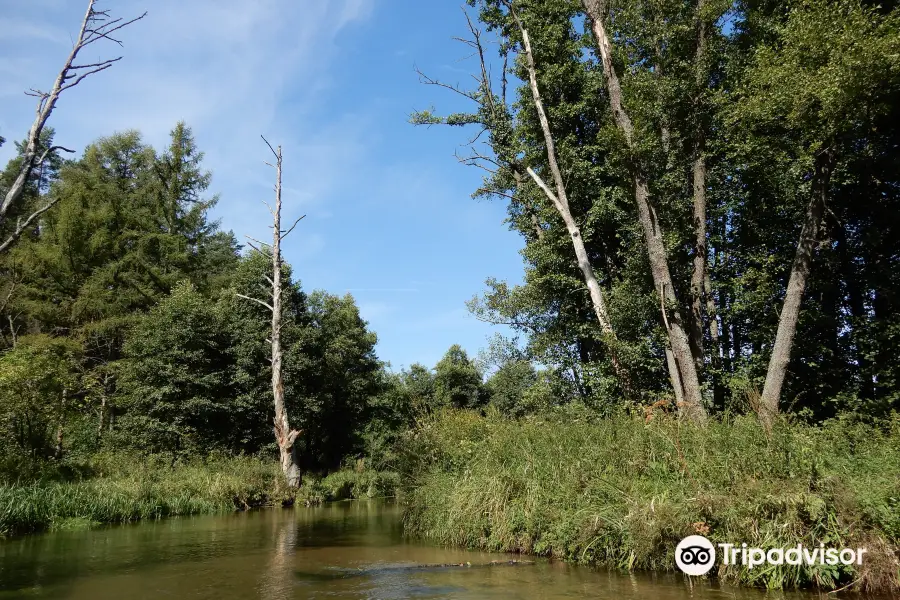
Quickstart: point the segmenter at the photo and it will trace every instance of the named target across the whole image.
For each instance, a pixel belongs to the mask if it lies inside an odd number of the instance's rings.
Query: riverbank
[[[819,547],[864,547],[869,550],[862,565],[773,566],[750,569],[741,565],[721,566],[712,573],[724,582],[772,588],[816,587],[831,590],[848,585],[868,592],[900,589],[897,548],[900,543],[900,419],[881,428],[838,421],[819,427],[779,422],[768,439],[753,417],[710,422],[703,430],[669,418],[644,419],[624,417],[603,420],[572,412],[517,421],[465,412],[446,412],[426,423],[406,439],[403,450],[405,508],[404,525],[407,533],[440,543],[494,551],[517,552],[623,569],[674,570],[674,546],[687,535],[702,534],[715,543],[744,543],[761,548]]]
[[[182,463],[160,456],[141,457],[97,455],[78,465],[79,476],[70,473],[67,480],[56,473],[25,483],[0,485],[0,537],[49,530],[80,528],[109,523],[123,523],[174,516],[219,513],[265,506],[299,503],[316,504],[333,500],[391,495],[395,487],[396,475],[365,470],[341,470],[321,479],[307,477],[299,490],[285,488],[276,461],[251,457],[221,457]]]

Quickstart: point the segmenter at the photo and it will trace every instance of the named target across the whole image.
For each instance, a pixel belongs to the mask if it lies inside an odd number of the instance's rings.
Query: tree
[[[841,181],[833,176],[840,163],[871,140],[871,122],[891,112],[890,102],[899,83],[898,36],[900,21],[896,12],[885,16],[874,8],[866,8],[859,1],[846,0],[839,2],[813,2],[793,4],[784,23],[778,26],[778,43],[761,45],[746,74],[739,103],[734,107],[735,117],[757,134],[766,136],[768,144],[784,148],[803,175],[803,195],[808,198],[789,275],[761,396],[762,418],[767,425],[780,408],[781,391],[787,373],[804,294],[820,239],[823,219]],[[837,237],[846,239],[842,224],[838,226]],[[770,139],[779,133],[783,128],[781,139]]]
[[[31,459],[62,458],[64,428],[68,417],[75,413],[74,406],[82,401],[85,393],[82,381],[80,347],[70,340],[38,335],[22,338],[14,349],[0,357],[0,440],[3,440],[4,454],[15,452]],[[0,455],[0,459],[12,458]]]
[[[88,8],[71,51],[49,92],[32,89],[28,94],[38,98],[36,117],[28,133],[18,174],[8,188],[0,205],[0,225],[4,224],[10,209],[19,203],[25,191],[27,182],[36,167],[40,168],[46,159],[57,150],[72,151],[59,146],[47,146],[39,155],[43,130],[62,93],[78,84],[89,76],[109,68],[123,57],[82,64],[76,62],[80,52],[89,45],[103,39],[113,41],[121,45],[120,41],[110,36],[114,33],[146,16],[146,12],[138,17],[124,22],[121,18],[111,19],[108,12],[95,9],[95,0],[89,0]],[[56,203],[52,197],[17,224],[15,228],[0,245],[0,252],[6,252],[29,227],[37,219]]]
[[[480,62],[480,74],[475,77],[479,85],[475,92],[466,92],[419,74],[426,83],[447,87],[477,103],[479,112],[469,115],[453,115],[444,118],[436,117],[428,111],[416,113],[411,117],[411,123],[419,125],[445,124],[452,125],[480,124],[489,134],[489,144],[496,158],[492,158],[474,151],[472,155],[461,159],[465,164],[476,165],[493,173],[496,180],[512,177],[516,188],[522,188],[530,177],[551,203],[564,223],[576,256],[576,261],[588,290],[595,316],[608,345],[612,365],[627,391],[630,387],[630,377],[620,362],[616,353],[616,336],[596,273],[586,249],[580,228],[572,214],[566,188],[558,161],[554,138],[541,96],[537,79],[537,74],[528,34],[509,3],[504,1],[521,32],[529,82],[534,106],[538,115],[546,151],[547,163],[552,176],[553,188],[530,166],[525,165],[520,159],[520,150],[513,144],[510,134],[512,119],[506,101],[506,65],[504,61],[501,94],[496,96],[486,61],[480,33],[466,16],[473,39],[463,41],[477,52]],[[542,239],[544,231],[532,208],[529,212],[537,237]],[[503,194],[503,185],[497,185],[496,181],[485,186],[484,193]],[[502,51],[505,58],[510,46],[506,45]],[[496,170],[484,165],[495,165]]]
[[[227,376],[231,366],[228,356],[228,338],[214,304],[199,293],[189,281],[177,285],[172,293],[141,318],[128,333],[124,347],[125,358],[118,367],[118,404],[125,414],[118,420],[121,436],[127,445],[152,452],[173,451],[190,456],[205,455],[216,449],[233,449],[235,445],[228,435],[234,433],[229,426],[232,418],[231,405],[233,395]]]
[[[523,402],[529,389],[538,383],[538,374],[531,362],[524,360],[514,360],[503,364],[487,381],[485,385],[491,404],[497,407],[502,413],[514,417],[519,417],[526,413],[527,408]]]
[[[435,404],[439,406],[447,406],[455,408],[475,408],[481,406],[487,400],[484,390],[482,376],[474,362],[459,345],[454,344],[448,350],[440,361],[435,365],[434,386]]]
[[[678,399],[682,402],[686,412],[693,420],[701,420],[707,415],[702,401],[700,381],[681,311],[668,262],[668,255],[664,241],[664,233],[658,218],[657,211],[651,202],[647,174],[643,167],[639,157],[635,156],[630,162],[639,222],[643,231],[654,284],[660,299],[662,316],[670,346],[667,352],[670,376]],[[633,123],[623,103],[621,84],[613,61],[611,44],[606,29],[606,0],[583,0],[584,9],[590,18],[597,48],[602,61],[608,100],[615,123],[630,153],[636,153],[637,147]]]
[[[375,355],[376,335],[368,329],[351,294],[342,297],[315,290],[308,298],[309,321],[308,328],[300,332],[300,341],[287,350],[286,357],[296,381],[297,399],[295,417],[304,430],[303,461],[306,466],[322,471],[338,467],[344,457],[360,454],[363,450],[363,435],[374,408],[371,404],[384,392],[383,366]]]
[[[271,286],[271,304],[253,297],[242,294],[236,296],[253,301],[269,309],[271,316],[270,342],[271,346],[271,376],[275,411],[274,424],[274,434],[279,449],[281,466],[289,487],[300,487],[301,475],[296,454],[295,443],[301,431],[291,429],[284,394],[283,365],[283,350],[281,342],[282,324],[282,270],[281,241],[295,228],[301,217],[287,230],[281,229],[281,199],[282,159],[281,146],[276,150],[263,137],[276,159],[275,208],[266,203],[273,217],[273,243],[270,250],[272,263],[272,276],[267,278]]]

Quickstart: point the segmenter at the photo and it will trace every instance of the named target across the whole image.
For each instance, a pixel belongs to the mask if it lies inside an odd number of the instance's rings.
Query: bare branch
[[[121,29],[145,17],[147,13],[128,21],[120,19],[109,21],[108,11],[95,10],[95,0],[89,0],[87,10],[82,20],[78,35],[66,60],[58,74],[50,91],[46,92],[33,88],[25,94],[38,98],[34,120],[28,132],[19,171],[0,203],[0,225],[4,222],[11,207],[19,202],[26,188],[27,183],[37,162],[43,162],[53,149],[45,152],[38,158],[41,134],[62,92],[77,85],[87,77],[108,68],[122,57],[83,64],[75,64],[80,51],[86,46],[100,39],[109,39],[121,45],[120,41],[107,36],[111,33]],[[0,252],[5,251],[34,219],[56,202],[50,202],[47,206],[32,214],[0,247]]]
[[[475,191],[474,195],[482,194],[486,194],[495,195],[506,198],[510,200],[518,200],[514,195],[499,190],[486,187],[480,187]]]
[[[424,73],[417,67],[415,67],[415,71],[419,77],[421,83],[438,86],[454,92],[470,100],[477,101],[477,95],[472,92],[461,90],[458,85],[451,85],[430,77]]]
[[[67,80],[74,77],[76,79],[72,82],[64,85],[59,88],[60,92],[74,87],[89,76],[104,70],[112,66],[111,63],[91,70],[77,76],[65,76],[62,80]]]
[[[301,220],[305,218],[306,215],[302,215],[304,216],[299,217],[287,231],[280,233],[280,238],[283,239],[293,231],[296,226]]]
[[[270,244],[265,243],[258,240],[248,235],[249,236],[245,236],[247,239],[257,244],[262,247],[270,246]]]
[[[69,68],[72,70],[77,70],[81,69],[97,67],[116,62],[122,59],[122,56],[112,59],[101,61],[97,63],[81,65],[73,65]]]
[[[280,160],[280,159],[279,155],[273,147],[263,135],[260,136],[267,145],[275,156]],[[265,163],[268,164],[270,163]],[[269,165],[272,166],[274,165]]]
[[[530,166],[525,169],[538,186],[558,209],[561,209],[561,205],[556,195],[543,180]]]
[[[95,29],[89,29],[84,32],[89,34],[81,44],[81,48],[101,39],[108,39],[122,46],[122,42],[108,36],[108,35],[144,18],[148,13],[145,11],[142,15],[121,24],[122,19],[117,19],[103,25]],[[108,11],[92,11],[95,21],[97,15],[106,16]],[[114,27],[110,28],[110,26],[120,22],[120,24]]]
[[[5,252],[11,245],[15,243],[34,221],[41,215],[46,212],[58,202],[59,198],[57,197],[49,200],[46,205],[32,213],[22,224],[22,222],[18,223],[14,232],[10,234],[8,238],[0,245],[0,253]]]
[[[274,312],[274,308],[269,304],[259,299],[236,293],[235,295],[238,297],[255,302],[264,306],[270,310],[270,311]]]
[[[10,287],[3,301],[0,305],[0,313],[2,313],[6,308],[17,286],[18,280],[13,279],[11,283]]]
[[[56,145],[58,146],[53,146],[45,150],[41,157],[35,162],[38,164],[42,164],[52,152],[59,150],[69,153],[74,153],[75,151],[64,147]]]

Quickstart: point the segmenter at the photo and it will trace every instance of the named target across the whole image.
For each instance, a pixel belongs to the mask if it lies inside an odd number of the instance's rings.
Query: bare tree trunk
[[[718,319],[718,313],[712,289],[711,281],[707,267],[704,279],[704,292],[706,295],[706,301],[707,317],[709,321],[710,337],[713,349],[712,361],[715,366],[720,360],[721,346]]]
[[[272,364],[272,383],[275,413],[274,424],[274,432],[279,448],[282,468],[290,487],[299,487],[301,479],[300,471],[295,458],[294,443],[300,432],[290,428],[288,416],[284,400],[283,371],[283,352],[281,346],[282,295],[281,282],[282,263],[280,244],[282,238],[281,217],[282,150],[279,145],[276,152],[276,202],[274,212],[273,233],[272,330],[271,334]]]
[[[696,10],[697,36],[697,47],[695,55],[695,85],[694,112],[698,119],[694,142],[693,185],[693,213],[695,237],[693,268],[691,283],[691,334],[697,368],[701,369],[703,365],[704,349],[703,303],[704,295],[711,340],[713,346],[711,363],[718,364],[718,324],[716,320],[715,301],[711,291],[708,261],[707,232],[706,226],[707,216],[707,202],[706,125],[703,119],[706,106],[704,95],[708,84],[707,53],[707,24],[704,14],[705,0],[699,0]]]
[[[703,153],[702,133],[699,133],[695,159],[693,165],[693,215],[695,242],[694,246],[693,267],[691,279],[691,307],[690,330],[692,346],[697,370],[702,369],[704,352],[703,343],[704,334],[703,311],[703,303],[707,273],[706,216],[706,162]]]
[[[17,329],[12,315],[8,315],[8,321],[10,326],[11,334],[12,347],[15,348],[17,344]]]
[[[649,190],[645,176],[638,164],[632,164],[632,170],[639,221],[643,229],[654,283],[661,298],[664,302],[663,315],[677,373],[669,373],[673,382],[680,379],[683,397],[682,413],[696,421],[702,421],[707,415],[703,406],[700,384],[687,333],[684,327],[669,269],[662,233],[656,213],[649,201]],[[611,110],[616,124],[626,140],[629,150],[634,151],[633,126],[623,106],[621,87],[613,65],[611,46],[603,22],[604,8],[599,0],[581,0],[592,22],[592,27],[600,53],[609,94]],[[671,317],[666,318],[665,312],[668,308]]]
[[[105,392],[101,398],[101,404],[99,414],[98,426],[97,431],[97,439],[99,440],[102,436],[104,426],[106,419],[106,412],[107,400]]]
[[[239,297],[254,301],[267,307],[272,313],[270,341],[271,347],[272,386],[274,403],[274,435],[279,449],[281,466],[289,487],[298,488],[301,482],[301,474],[297,458],[295,443],[301,431],[291,429],[284,399],[283,366],[283,352],[281,344],[282,310],[282,287],[281,283],[282,263],[280,248],[281,241],[294,229],[300,218],[286,231],[281,229],[282,149],[279,145],[277,150],[263,138],[276,157],[276,183],[275,187],[276,199],[274,208],[268,205],[273,218],[272,277],[270,281],[272,288],[272,301],[271,305],[261,300],[238,294]],[[252,248],[259,249],[251,243]]]
[[[10,209],[19,202],[25,190],[29,177],[36,165],[40,165],[56,150],[72,151],[59,146],[48,148],[39,156],[40,136],[62,92],[77,85],[88,76],[106,69],[122,58],[104,60],[89,64],[76,64],[75,60],[83,48],[101,39],[106,39],[122,44],[118,40],[111,38],[111,34],[144,17],[147,13],[124,23],[121,19],[110,19],[108,11],[99,11],[94,8],[95,0],[89,0],[88,7],[72,49],[49,92],[43,92],[32,89],[28,94],[39,98],[35,119],[28,133],[23,153],[23,161],[18,173],[0,204],[0,224],[3,224]],[[23,220],[19,221],[14,231],[0,245],[0,254],[9,249],[38,217],[52,207],[58,199],[52,198]]]
[[[772,350],[760,403],[760,417],[766,427],[771,426],[771,421],[779,411],[780,396],[790,359],[791,350],[803,296],[810,271],[812,260],[825,207],[834,158],[830,150],[820,151],[816,158],[811,194],[790,274],[785,297]]]
[[[683,381],[682,383],[676,360],[672,351],[669,347],[665,347],[665,353],[670,380],[672,386],[675,394],[676,406],[681,406],[684,404]]]
[[[60,411],[57,422],[56,442],[54,456],[56,460],[61,460],[63,453],[63,423],[67,397],[67,389],[64,387],[62,391],[60,405]]]
[[[613,368],[626,390],[630,392],[630,378],[618,358],[615,346],[616,340],[615,332],[611,323],[602,291],[586,250],[580,229],[571,214],[566,190],[558,162],[554,139],[539,90],[535,62],[528,33],[516,14],[511,5],[506,3],[522,34],[530,87],[546,145],[548,162],[553,179],[555,191],[551,189],[541,177],[529,167],[526,171],[550,200],[563,220],[571,239],[578,263],[589,292],[594,312],[603,333],[606,338]]]

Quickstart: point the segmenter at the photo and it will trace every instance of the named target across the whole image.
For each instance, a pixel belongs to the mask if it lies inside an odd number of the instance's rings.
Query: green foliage
[[[308,479],[298,493],[297,500],[312,504],[319,504],[325,502],[352,499],[364,499],[393,497],[399,485],[399,476],[395,472],[345,468],[334,472],[321,479]]]
[[[565,226],[546,196],[523,173],[528,166],[547,179],[549,161],[528,82],[519,28],[504,1],[471,0],[481,25],[498,38],[499,57],[491,56],[494,40],[481,33],[488,74],[475,64],[476,88],[459,90],[473,102],[467,117],[437,117],[431,109],[414,115],[414,124],[477,125],[485,130],[472,144],[475,158],[466,161],[494,171],[474,193],[506,202],[509,226],[524,238],[525,281],[517,287],[489,278],[486,292],[469,307],[482,320],[508,325],[524,338],[526,358],[550,367],[569,381],[568,392],[605,411],[622,404],[624,390],[610,367],[610,348],[630,375],[631,399],[650,404],[668,393],[663,322],[634,205],[632,167],[640,166],[662,229],[681,314],[690,314],[690,284],[697,246],[694,218],[694,167],[701,156],[706,169],[706,251],[711,288],[700,298],[704,350],[694,349],[711,406],[724,411],[729,389],[759,387],[764,377],[818,155],[827,152],[835,161],[821,237],[807,288],[782,403],[822,420],[847,409],[883,416],[896,408],[894,365],[898,244],[897,197],[900,13],[897,8],[853,0],[799,0],[788,2],[620,2],[607,6],[614,65],[621,81],[623,101],[635,129],[632,149],[614,124],[596,42],[580,2],[518,0],[514,8],[531,41],[541,96],[548,117],[572,213],[607,301],[617,341],[603,340]],[[506,83],[517,85],[507,99]]]
[[[143,143],[138,132],[130,131],[96,140],[78,161],[63,162],[53,154],[35,175],[30,201],[57,201],[36,229],[0,260],[5,282],[0,310],[2,341],[0,407],[3,446],[0,455],[0,475],[7,480],[28,480],[53,471],[62,479],[72,476],[63,467],[73,460],[87,460],[97,450],[167,452],[184,459],[214,453],[273,453],[270,326],[272,317],[264,307],[237,296],[264,298],[270,290],[271,254],[253,251],[241,256],[232,232],[223,232],[207,217],[218,198],[205,196],[211,179],[189,126],[178,122],[161,153]],[[374,353],[376,337],[361,318],[353,299],[315,291],[309,298],[284,264],[282,332],[286,400],[293,425],[305,430],[298,443],[304,469],[321,472],[338,468],[346,456],[358,457],[367,447],[388,449],[398,428],[408,425],[404,395],[387,401],[392,384]],[[21,160],[12,160],[0,178],[0,188],[15,175]],[[41,140],[45,146],[52,144],[52,129]]]
[[[291,491],[281,487],[280,467],[273,461],[247,457],[217,458],[176,463],[168,456],[143,456],[102,454],[93,458],[87,467],[95,475],[89,479],[69,483],[49,480],[17,485],[0,485],[0,537],[36,531],[102,523],[123,523],[170,516],[222,512],[293,501]]]
[[[52,457],[55,432],[84,401],[84,393],[81,368],[81,349],[78,344],[64,338],[52,338],[43,334],[20,339],[16,347],[0,357],[0,463],[0,472],[6,472],[22,461],[33,461]]]
[[[503,364],[487,381],[485,386],[490,399],[490,403],[503,413],[515,417],[522,416],[527,411],[526,395],[530,389],[536,385],[538,380],[538,375],[534,367],[529,361],[521,360],[515,360]]]
[[[120,421],[118,434],[127,440],[129,445],[151,452],[169,450],[192,455],[204,455],[214,449],[231,448],[229,421],[232,417],[228,403],[230,392],[227,386],[227,338],[213,303],[198,293],[190,283],[184,282],[139,320],[127,336],[124,348],[126,359],[120,362],[118,388],[119,407],[124,413]]]
[[[447,406],[457,408],[470,408],[479,406],[485,403],[487,398],[484,390],[481,373],[473,361],[459,345],[453,345],[435,366],[434,385],[434,402],[437,407]]]
[[[401,468],[406,502],[405,525],[408,532],[434,541],[493,551],[523,552],[624,569],[673,570],[676,543],[686,535],[701,532],[714,542],[736,542],[761,547],[817,546],[821,542],[834,547],[867,547],[870,553],[864,567],[788,566],[751,570],[741,565],[720,567],[719,579],[766,587],[818,586],[833,589],[855,580],[864,588],[885,590],[900,585],[893,550],[900,541],[900,524],[896,510],[900,484],[900,434],[897,417],[876,427],[847,419],[831,421],[819,427],[780,422],[768,439],[754,418],[742,417],[701,428],[659,415],[649,421],[624,415],[599,419],[590,411],[574,406],[519,421],[461,411],[442,412],[403,439]]]
[[[337,468],[345,456],[362,454],[363,446],[363,433],[370,414],[369,403],[383,391],[382,367],[375,354],[376,335],[367,329],[367,323],[360,317],[358,308],[350,294],[340,297],[316,290],[309,297],[310,328],[305,340],[290,355],[304,354],[303,377],[299,393],[302,400],[297,415],[298,426],[304,431],[302,454],[306,468],[320,470]]]

